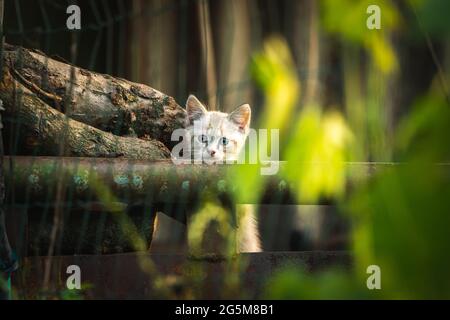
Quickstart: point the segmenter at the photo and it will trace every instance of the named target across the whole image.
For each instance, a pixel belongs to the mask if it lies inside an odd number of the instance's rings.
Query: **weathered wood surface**
[[[120,137],[69,118],[59,111],[49,106],[33,92],[13,77],[11,70],[6,67],[3,76],[3,80],[0,84],[0,98],[3,102],[6,110],[4,115],[14,121],[12,130],[5,130],[9,133],[13,132],[14,139],[6,139],[6,141],[17,141],[17,143],[9,146],[10,152],[22,154],[55,156],[60,155],[79,157],[119,157],[154,160],[168,158],[170,153],[163,143],[155,140],[148,141],[141,139],[129,137]]]
[[[6,45],[4,55],[5,71],[9,72],[14,80],[30,91],[46,104],[64,113],[70,118],[107,132],[122,136],[131,134],[143,139],[153,139],[161,141],[170,149],[174,143],[170,139],[172,132],[176,129],[184,126],[186,114],[185,110],[178,105],[173,98],[162,93],[148,86],[102,74],[95,73],[49,57],[37,50],[30,50],[20,47]],[[3,89],[11,90],[11,84],[5,83]]]
[[[345,251],[311,251],[309,252],[278,252],[248,253],[240,254],[238,259],[220,260],[193,260],[184,255],[136,253],[95,256],[91,255],[77,256],[61,256],[52,258],[52,273],[51,283],[56,292],[66,290],[67,266],[74,264],[80,266],[82,273],[82,283],[93,285],[79,297],[86,299],[190,299],[194,296],[198,298],[211,299],[246,299],[264,298],[264,287],[267,281],[274,272],[285,266],[296,267],[307,272],[313,272],[326,269],[335,266],[343,270],[352,270],[352,257],[350,253]],[[13,282],[13,286],[18,299],[34,299],[42,297],[43,266],[48,257],[27,257]],[[227,281],[230,270],[240,280],[233,286]],[[202,282],[195,282],[193,275],[201,276]],[[237,266],[241,266],[242,273],[236,274]],[[156,282],[160,284],[159,288],[155,287]],[[153,267],[149,268],[150,263]]]

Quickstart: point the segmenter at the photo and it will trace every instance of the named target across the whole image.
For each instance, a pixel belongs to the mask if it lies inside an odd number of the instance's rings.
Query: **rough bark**
[[[44,102],[55,109],[62,112],[71,118],[99,129],[119,135],[136,134],[138,138],[149,139],[156,139],[164,143],[167,147],[171,148],[175,142],[171,142],[170,136],[174,130],[183,126],[185,119],[185,110],[178,105],[173,98],[147,86],[102,74],[89,71],[49,57],[37,50],[30,50],[20,47],[5,45],[4,60],[14,79],[32,92]]]
[[[153,160],[166,158],[170,155],[169,151],[161,142],[154,140],[148,141],[137,138],[116,136],[111,133],[105,132],[88,125],[69,118],[40,99],[33,89],[29,89],[11,74],[16,71],[5,65],[3,76],[3,80],[0,84],[0,97],[3,101],[6,110],[5,114],[14,120],[17,129],[15,137],[20,147],[21,153],[26,154],[55,156],[56,155],[87,157],[120,157]],[[16,147],[9,146],[15,151]]]

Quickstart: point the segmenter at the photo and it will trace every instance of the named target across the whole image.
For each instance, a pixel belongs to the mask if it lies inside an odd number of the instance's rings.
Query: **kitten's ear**
[[[208,113],[206,109],[203,105],[194,95],[190,95],[187,100],[186,103],[186,108],[188,116],[189,122],[192,123],[200,118],[205,114]]]
[[[249,127],[251,118],[251,109],[249,105],[250,104],[244,104],[239,107],[229,114],[229,119],[233,122],[238,125],[240,130],[246,131]]]

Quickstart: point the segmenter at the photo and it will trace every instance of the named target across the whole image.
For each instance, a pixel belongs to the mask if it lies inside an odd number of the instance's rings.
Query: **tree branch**
[[[163,143],[155,140],[147,141],[138,138],[124,137],[117,136],[107,132],[102,131],[91,126],[71,119],[45,103],[37,94],[14,78],[8,66],[5,66],[3,76],[3,80],[0,84],[0,98],[4,102],[6,116],[13,118],[18,130],[13,132],[19,134],[15,138],[21,147],[20,154],[47,155],[60,155],[61,144],[63,144],[63,155],[82,157],[121,157],[151,160],[168,158],[170,153]]]

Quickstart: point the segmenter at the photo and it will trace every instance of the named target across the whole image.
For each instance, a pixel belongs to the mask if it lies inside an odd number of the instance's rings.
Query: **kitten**
[[[186,148],[191,159],[208,164],[214,164],[237,160],[240,152],[244,146],[249,132],[249,128],[251,117],[251,110],[249,104],[244,104],[239,107],[229,114],[221,112],[211,111],[209,112],[195,96],[191,95],[187,98],[186,107],[188,117],[187,121],[184,141],[187,143]]]
[[[248,104],[243,104],[229,114],[215,111],[208,111],[205,107],[194,95],[190,95],[187,100],[186,107],[188,117],[183,141],[186,143],[184,147],[189,154],[188,158],[208,164],[217,164],[237,160],[240,152],[244,146],[250,129],[251,109]],[[237,205],[237,211],[239,226],[237,232],[239,252],[258,252],[262,251],[260,242],[254,205]]]

